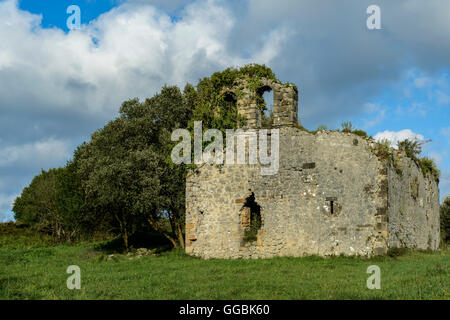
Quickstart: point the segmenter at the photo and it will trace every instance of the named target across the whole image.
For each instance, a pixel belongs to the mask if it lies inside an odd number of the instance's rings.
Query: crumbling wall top
[[[289,83],[283,84],[276,80],[265,78],[255,78],[245,77],[236,81],[234,87],[224,89],[232,93],[236,98],[238,114],[246,118],[246,123],[245,128],[262,128],[262,117],[265,105],[263,95],[266,91],[273,91],[273,104],[272,127],[290,126],[294,126],[298,124],[298,91],[295,85]]]

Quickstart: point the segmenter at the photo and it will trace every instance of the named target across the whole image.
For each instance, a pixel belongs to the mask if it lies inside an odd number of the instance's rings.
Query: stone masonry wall
[[[431,249],[435,250],[439,247],[440,237],[439,198],[439,190],[437,184],[431,176],[424,177],[420,168],[414,161],[399,153],[396,155],[401,173],[397,173],[393,167],[389,168],[388,173],[389,195],[388,193],[389,203],[388,213],[389,221],[389,247],[404,247],[420,249]]]
[[[280,170],[275,176],[261,176],[259,165],[225,165],[221,167],[204,165],[197,172],[190,175],[187,180],[186,207],[186,228],[187,252],[204,258],[231,258],[270,257],[283,255],[298,256],[314,254],[322,255],[345,254],[371,255],[376,248],[381,253],[386,252],[387,244],[380,232],[388,230],[381,230],[379,212],[386,212],[386,197],[379,196],[383,181],[379,173],[379,162],[376,156],[372,153],[368,142],[352,134],[336,132],[320,132],[314,135],[295,128],[280,128]],[[261,208],[262,226],[255,241],[245,243],[241,217],[245,199],[253,193],[256,202]],[[331,201],[333,201],[333,215],[331,211]]]

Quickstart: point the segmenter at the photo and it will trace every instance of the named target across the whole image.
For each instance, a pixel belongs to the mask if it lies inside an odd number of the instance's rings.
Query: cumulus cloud
[[[39,126],[41,135],[56,134],[74,137],[100,126],[114,115],[123,101],[135,97],[143,98],[154,95],[165,84],[182,86],[187,82],[195,82],[200,78],[227,67],[253,62],[270,64],[279,54],[290,33],[277,24],[255,37],[256,46],[237,53],[230,44],[236,32],[236,18],[230,8],[222,2],[211,0],[199,0],[184,6],[180,13],[181,19],[174,19],[148,1],[128,1],[104,14],[77,30],[66,33],[57,28],[47,29],[40,27],[42,17],[18,9],[16,0],[0,1],[0,61],[0,89],[2,116],[0,120],[0,134],[16,139],[29,139],[35,136],[34,127]],[[27,123],[18,131],[11,123]]]
[[[386,139],[390,141],[392,147],[397,148],[397,143],[400,141],[407,140],[405,139],[423,141],[425,140],[423,135],[416,133],[415,133],[409,129],[405,129],[396,132],[387,130],[382,132],[377,133],[374,137],[375,141],[380,141]]]
[[[12,108],[29,108],[31,100],[36,107],[58,109],[67,108],[90,114],[106,111],[110,113],[116,111],[118,102],[136,96],[143,97],[157,90],[164,83],[181,83],[199,74],[195,61],[201,60],[207,65],[209,61],[219,62],[219,67],[234,63],[227,53],[224,40],[233,23],[230,13],[210,1],[199,2],[186,8],[184,19],[179,23],[173,23],[168,15],[149,5],[125,4],[106,13],[80,30],[75,30],[66,34],[60,29],[40,29],[41,17],[17,10],[16,1],[0,2],[0,16],[2,23],[0,30],[0,38],[9,40],[3,48],[0,63],[0,77],[10,81],[4,81],[0,91],[4,104],[9,103]],[[219,23],[219,16],[224,20]]]
[[[121,0],[116,2],[120,3],[124,3],[126,2],[131,3],[146,4],[150,4],[157,7],[168,11],[171,12],[182,7],[186,5],[189,1],[185,0],[133,0]]]
[[[230,44],[236,27],[236,17],[225,2],[210,0],[198,0],[187,4],[180,1],[124,1],[118,6],[78,29],[67,33],[57,28],[41,28],[42,17],[19,9],[17,0],[0,0],[0,101],[1,116],[0,121],[0,180],[5,182],[0,189],[0,193],[9,194],[15,192],[43,168],[63,166],[75,146],[84,140],[96,129],[115,116],[122,101],[135,97],[144,98],[154,95],[165,84],[182,86],[187,82],[195,83],[198,79],[218,70],[255,61],[268,64],[276,58],[289,35],[287,30],[277,25],[256,37],[257,45],[243,52],[237,53]],[[178,19],[173,19],[167,10],[180,9]]]

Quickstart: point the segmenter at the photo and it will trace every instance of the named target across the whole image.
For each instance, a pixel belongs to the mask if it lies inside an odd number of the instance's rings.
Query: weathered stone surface
[[[437,249],[440,241],[439,194],[438,184],[430,177],[424,178],[420,169],[415,162],[406,158],[401,158],[402,172],[401,176],[397,175],[394,169],[388,171],[388,183],[389,187],[388,194],[389,200],[388,215],[389,219],[388,228],[390,236],[388,243],[389,247],[407,247],[421,249]]]
[[[262,176],[260,164],[250,165],[204,165],[188,175],[186,187],[186,234],[186,253],[205,258],[263,258],[279,256],[330,255],[362,255],[369,256],[383,254],[391,247],[406,247],[424,249],[437,249],[439,244],[439,191],[436,182],[430,177],[424,177],[415,162],[400,153],[396,162],[402,166],[401,176],[394,168],[378,158],[372,151],[373,142],[350,133],[323,131],[314,134],[292,127],[297,121],[297,93],[292,86],[266,81],[265,84],[274,90],[274,125],[280,129],[280,160],[278,173],[271,176]],[[255,202],[259,205],[262,222],[255,241],[245,243],[244,234],[250,223],[250,213],[245,206],[249,194],[253,194]],[[259,128],[260,116],[251,102],[251,93],[244,90],[245,95],[238,100],[238,111],[251,119],[249,128]],[[283,113],[286,106],[289,112]],[[283,101],[289,102],[285,107]]]

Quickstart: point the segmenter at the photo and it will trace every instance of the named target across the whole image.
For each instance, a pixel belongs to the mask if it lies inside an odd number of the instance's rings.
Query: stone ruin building
[[[323,130],[311,134],[298,124],[298,93],[295,85],[260,78],[261,87],[253,89],[244,86],[244,90],[238,96],[235,89],[227,89],[236,104],[239,113],[247,118],[245,129],[261,127],[262,112],[255,99],[266,91],[273,91],[273,128],[278,128],[280,133],[279,152],[279,169],[276,175],[261,175],[260,165],[202,165],[187,176],[186,195],[186,253],[204,258],[265,258],[278,256],[331,255],[359,255],[370,256],[384,254],[391,248],[402,247],[421,249],[437,249],[440,241],[439,206],[439,191],[437,182],[430,174],[424,176],[419,166],[401,151],[391,150],[395,156],[395,165],[378,157],[375,150],[377,142],[350,132],[329,131]],[[247,236],[248,230],[257,227],[253,239]]]

